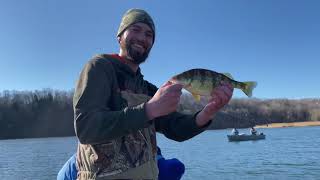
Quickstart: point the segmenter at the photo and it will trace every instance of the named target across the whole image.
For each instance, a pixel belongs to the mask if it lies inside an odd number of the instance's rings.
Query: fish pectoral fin
[[[229,73],[221,73],[231,79],[233,79],[232,75]]]
[[[197,102],[199,102],[201,98],[201,96],[197,94],[193,94],[192,92],[192,95]]]

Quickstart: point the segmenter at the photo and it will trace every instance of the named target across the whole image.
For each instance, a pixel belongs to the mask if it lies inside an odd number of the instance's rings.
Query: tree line
[[[33,91],[4,91],[0,93],[0,139],[24,138],[41,137],[74,136],[72,100],[73,96],[73,90],[65,91],[46,89]],[[215,115],[214,120],[208,129],[220,129],[237,127],[242,128],[250,127],[255,125],[284,122],[320,121],[320,99],[301,99],[297,100],[281,99],[268,99],[246,98],[233,98],[230,103],[223,108],[220,112]],[[195,101],[190,94],[184,93],[181,97],[180,105],[178,109],[179,112],[190,114],[199,111],[208,100],[203,97],[199,103]]]
[[[49,89],[44,89],[37,91],[3,91],[0,96],[0,139],[23,138],[42,137],[70,136],[74,135],[73,124],[73,114],[72,103],[73,91],[61,91]]]
[[[300,99],[269,99],[247,98],[233,98],[221,111],[216,114],[213,122],[209,128],[212,129],[238,128],[244,128],[251,127],[255,125],[258,125],[274,123],[300,122],[309,121],[320,121],[320,98]],[[208,101],[208,99],[202,98],[200,102],[195,102],[189,93],[181,97],[181,105],[179,111],[187,113],[193,113],[199,111]]]

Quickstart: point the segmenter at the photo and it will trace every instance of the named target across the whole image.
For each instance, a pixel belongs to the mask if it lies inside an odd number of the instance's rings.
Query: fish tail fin
[[[257,82],[251,81],[247,81],[249,82],[242,82],[244,83],[244,87],[241,88],[244,93],[249,97],[252,97],[252,93],[253,89],[257,86]]]

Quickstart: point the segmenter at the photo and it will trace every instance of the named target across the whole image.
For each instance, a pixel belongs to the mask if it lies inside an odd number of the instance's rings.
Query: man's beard
[[[133,63],[138,65],[146,61],[147,58],[149,54],[151,48],[150,48],[146,50],[142,53],[141,53],[133,48],[132,49],[132,45],[134,42],[127,40],[125,44],[125,50],[127,51],[127,55]]]

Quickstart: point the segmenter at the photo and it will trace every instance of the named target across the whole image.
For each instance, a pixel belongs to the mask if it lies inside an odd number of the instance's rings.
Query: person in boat
[[[257,135],[257,132],[255,128],[253,126],[251,129],[251,134],[253,135]]]
[[[239,131],[235,128],[232,130],[232,134],[235,135],[239,135]]]
[[[183,163],[177,159],[175,158],[170,159],[166,159],[162,156],[161,151],[161,150],[158,146],[157,148],[157,160],[158,170],[159,168],[158,180],[180,180],[183,175],[185,171],[185,167]]]
[[[183,175],[185,171],[185,167],[183,163],[179,160],[175,158],[170,159],[166,159],[162,156],[160,147],[157,147],[157,157],[156,155],[158,168],[159,169],[158,180],[180,180]],[[57,178],[57,180],[76,180],[77,178],[77,173],[78,171],[76,167],[76,154],[75,152],[63,166],[58,173]]]

